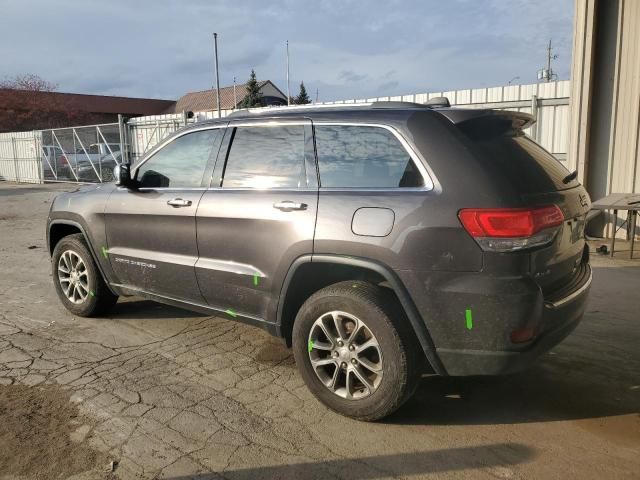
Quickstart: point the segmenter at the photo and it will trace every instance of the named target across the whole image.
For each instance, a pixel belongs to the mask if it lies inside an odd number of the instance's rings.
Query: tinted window
[[[569,181],[566,185],[563,181],[570,173],[557,159],[542,147],[525,135],[521,130],[512,127],[511,119],[488,119],[484,118],[462,123],[459,127],[473,143],[475,152],[489,174],[503,178],[523,193],[543,193],[572,188],[578,185],[577,180]]]
[[[304,185],[304,127],[300,125],[284,126],[238,127],[235,132],[230,149],[224,174],[223,187],[268,188],[298,188]]]
[[[383,188],[414,187],[423,186],[423,180],[407,151],[391,132],[380,127],[350,126],[320,126],[315,127],[316,143],[321,186],[326,187],[366,187]]]
[[[157,188],[163,187],[180,188],[195,188],[201,186],[202,179],[212,148],[217,136],[221,134],[222,129],[210,129],[187,134],[177,138],[161,149],[138,169],[137,178],[141,182],[140,187]]]

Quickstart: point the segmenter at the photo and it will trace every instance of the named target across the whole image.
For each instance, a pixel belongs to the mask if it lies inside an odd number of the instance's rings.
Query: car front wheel
[[[56,291],[63,305],[73,314],[84,317],[96,316],[107,312],[116,302],[118,297],[111,292],[105,283],[81,234],[75,234],[62,238],[55,247],[52,257],[52,274]]]
[[[303,304],[295,320],[292,338],[295,359],[302,376],[311,392],[328,407],[341,414],[361,420],[376,420],[391,414],[407,400],[415,390],[421,370],[421,358],[418,345],[403,313],[388,290],[362,281],[349,281],[335,284],[318,291]]]

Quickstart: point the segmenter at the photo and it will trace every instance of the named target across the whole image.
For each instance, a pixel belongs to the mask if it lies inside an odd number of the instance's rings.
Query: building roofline
[[[62,92],[56,91],[24,90],[26,89],[0,88],[0,91],[6,91],[19,92],[41,94],[64,95],[69,96],[96,97],[106,99],[138,100],[146,100],[166,102],[175,102],[175,100],[167,99],[140,97],[119,96],[111,95],[105,95],[85,93]]]

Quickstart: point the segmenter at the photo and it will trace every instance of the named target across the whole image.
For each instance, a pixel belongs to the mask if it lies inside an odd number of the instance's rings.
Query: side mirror
[[[135,188],[135,181],[131,178],[130,165],[124,163],[117,165],[114,169],[114,177],[116,181],[116,185],[121,186],[127,188]]]

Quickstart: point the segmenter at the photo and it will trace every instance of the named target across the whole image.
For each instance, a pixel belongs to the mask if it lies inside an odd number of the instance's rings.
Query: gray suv
[[[121,295],[131,295],[252,324],[282,338],[291,346],[301,375],[314,395],[334,411],[363,420],[379,419],[393,412],[413,393],[422,373],[457,375],[502,374],[523,369],[569,334],[582,318],[592,277],[583,229],[591,200],[576,178],[551,155],[522,132],[534,122],[531,116],[516,112],[450,108],[445,100],[435,106],[389,102],[355,106],[290,108],[238,113],[225,119],[191,125],[165,140],[134,165],[118,167],[115,183],[90,186],[55,198],[46,224],[55,287],[64,306],[78,316],[105,314]]]

